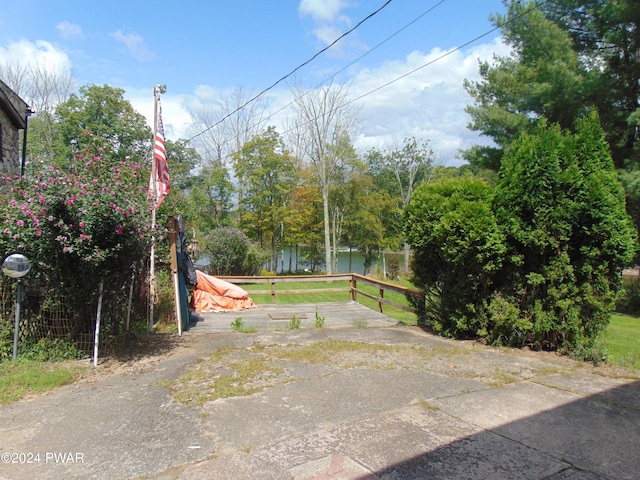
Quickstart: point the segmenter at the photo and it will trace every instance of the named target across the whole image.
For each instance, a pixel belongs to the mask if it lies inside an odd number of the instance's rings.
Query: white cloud
[[[299,7],[300,14],[312,17],[313,20],[317,22],[333,22],[339,14],[342,9],[347,6],[347,2],[340,0],[301,0]]]
[[[64,21],[55,26],[61,36],[66,39],[73,39],[77,38],[80,39],[84,38],[82,29],[79,25],[72,23],[68,21]]]
[[[341,13],[343,9],[350,6],[348,2],[343,0],[301,0],[299,7],[299,11],[302,16],[310,16],[315,26],[312,31],[313,34],[323,47],[331,44],[352,26],[352,20],[345,14]],[[351,52],[359,52],[366,50],[366,46],[357,37],[355,32],[342,39],[325,54],[335,58],[347,56]]]
[[[147,47],[143,37],[135,33],[125,33],[120,30],[113,32],[108,35],[125,46],[132,57],[140,61],[145,61],[149,60],[155,56]]]
[[[427,53],[415,51],[400,60],[388,61],[376,68],[362,69],[350,79],[350,95],[361,108],[362,124],[352,141],[359,152],[363,153],[373,147],[381,149],[391,149],[401,145],[405,137],[412,137],[429,143],[436,153],[438,162],[445,165],[459,165],[464,162],[458,158],[458,151],[479,144],[490,144],[490,140],[466,128],[470,118],[463,109],[474,101],[463,88],[463,80],[479,80],[478,60],[490,61],[494,54],[503,56],[509,54],[509,48],[499,38],[490,43],[479,45],[464,51],[446,51],[436,48]],[[283,88],[270,90],[267,96],[270,103],[266,113],[273,115],[266,124],[275,126],[280,133],[286,132],[288,125],[294,114],[291,108],[291,92]],[[193,94],[181,99],[181,105],[193,112],[218,104],[226,92],[201,84]],[[399,77],[416,70],[403,78]]]
[[[465,51],[446,52],[436,48],[427,53],[414,51],[403,60],[388,62],[375,69],[366,69],[357,74],[352,81],[351,92],[354,98],[363,97],[358,100],[364,120],[360,133],[354,141],[356,147],[363,152],[372,147],[389,148],[401,144],[404,138],[412,136],[429,142],[442,163],[449,165],[462,163],[456,158],[458,150],[468,148],[475,144],[488,144],[486,139],[467,129],[470,118],[463,109],[473,101],[463,87],[463,80],[478,80],[478,60],[490,60],[494,54],[507,55],[509,51],[499,38],[490,44],[481,45]],[[372,90],[394,81],[376,92]],[[415,72],[403,78],[401,76],[414,70]]]
[[[52,73],[62,71],[67,71],[71,69],[71,62],[67,54],[50,43],[43,40],[37,40],[33,42],[25,40],[11,43],[5,48],[0,45],[0,65],[7,67],[19,66],[32,68],[34,67],[43,68]]]

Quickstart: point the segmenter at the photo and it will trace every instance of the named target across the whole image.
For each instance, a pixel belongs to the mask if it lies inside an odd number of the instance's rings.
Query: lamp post
[[[15,313],[15,324],[13,350],[12,360],[15,361],[17,357],[19,334],[20,317],[22,290],[21,278],[29,272],[31,268],[31,264],[29,260],[25,255],[17,253],[8,255],[3,261],[2,266],[3,273],[9,277],[17,279]]]

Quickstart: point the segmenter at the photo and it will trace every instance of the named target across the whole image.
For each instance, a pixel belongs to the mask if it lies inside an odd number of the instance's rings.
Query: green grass
[[[316,303],[333,302],[344,302],[349,300],[349,294],[347,290],[349,281],[334,281],[332,282],[302,282],[280,283],[276,285],[276,304]],[[383,313],[390,317],[408,324],[415,325],[417,320],[414,314],[389,305],[383,305]],[[271,304],[271,294],[251,294],[252,291],[269,289],[268,284],[245,284],[241,287],[248,292],[252,300],[257,304]],[[409,307],[408,302],[404,295],[395,292],[385,291],[384,298]],[[358,302],[377,312],[378,304],[375,300],[368,298],[363,295],[358,295]],[[378,295],[380,291],[376,287],[362,283],[359,283],[358,288],[372,295]],[[284,290],[313,290],[320,290],[315,292],[298,294],[292,293],[278,293]],[[320,291],[327,288],[344,288],[346,291],[334,292],[326,292]],[[413,288],[406,280],[398,284],[409,288]]]
[[[62,364],[47,362],[37,362],[20,360],[15,362],[6,362],[0,363],[0,405],[9,403],[31,395],[45,392],[73,382],[80,376],[80,369],[68,368]]]
[[[608,363],[632,369],[640,369],[640,318],[632,316],[619,314],[614,314],[608,327],[604,338],[606,347],[608,352]]]

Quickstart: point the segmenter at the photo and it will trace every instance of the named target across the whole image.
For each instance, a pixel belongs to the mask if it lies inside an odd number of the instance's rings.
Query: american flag
[[[158,98],[158,114],[154,146],[154,160],[156,163],[156,178],[151,179],[152,184],[150,190],[151,192],[155,192],[156,209],[160,206],[164,199],[170,191],[170,185],[169,172],[165,144],[164,132],[160,102]]]

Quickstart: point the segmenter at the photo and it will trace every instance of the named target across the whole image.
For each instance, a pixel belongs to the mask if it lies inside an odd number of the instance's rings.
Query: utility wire
[[[551,0],[544,0],[537,3],[532,7],[512,18],[460,45],[432,60],[412,70],[353,99],[348,101],[345,105],[348,105],[368,96],[408,76],[413,74],[422,69],[433,64],[462,49],[472,44],[511,23],[521,18],[525,17],[534,10],[543,6]],[[246,102],[242,107],[238,107],[235,111],[229,114],[214,125],[210,127],[206,130],[195,136],[192,139],[212,128],[220,123],[234,113],[238,111],[259,96],[259,95]],[[312,119],[304,123],[306,124],[316,119]],[[284,135],[293,129],[283,132]],[[396,36],[393,33],[389,38]],[[365,55],[369,53],[368,51]]]
[[[502,23],[482,34],[460,45],[430,61],[425,63],[418,67],[404,74],[397,77],[392,80],[377,87],[361,95],[346,102],[345,105],[348,105],[368,96],[408,76],[413,74],[422,69],[435,63],[481,39],[502,28],[506,25],[514,22],[526,16],[534,10],[549,2],[551,0],[544,0],[516,16]],[[283,134],[287,133],[292,130],[284,131]],[[315,120],[316,119],[312,119],[308,122]]]
[[[332,80],[341,73],[386,43],[400,33],[429,13],[444,2],[446,0],[441,0],[435,4],[395,32],[387,37],[376,45],[354,60],[346,65],[330,76],[320,82],[311,89],[297,98],[301,98],[317,88]],[[280,112],[293,104],[296,100],[295,99],[290,102],[269,115],[265,119],[265,121],[271,118]]]
[[[351,33],[361,26],[366,21],[374,16],[391,3],[392,0],[387,0],[383,5],[360,21],[356,25],[346,32],[341,35],[335,40],[312,56],[311,58],[299,65],[290,72],[282,77],[271,85],[263,90],[259,93],[231,112],[226,115],[217,122],[187,140],[186,143],[190,142],[194,139],[210,130],[246,106],[260,97],[280,83],[292,75],[301,68],[305,66],[333,46],[343,38]]]
[[[370,49],[348,64],[343,67],[333,74],[321,81],[316,85],[305,93],[301,94],[298,98],[302,98],[312,91],[328,82],[333,81],[334,78],[347,69],[380,47],[415,23],[423,17],[445,2],[445,0],[440,0],[415,18],[390,35]],[[265,122],[293,104],[296,100],[294,99],[277,110],[268,114],[265,118],[260,120],[260,122]],[[223,146],[231,140],[226,140],[222,142]],[[240,106],[234,113],[240,110]],[[216,125],[223,121],[224,119],[219,122]]]

